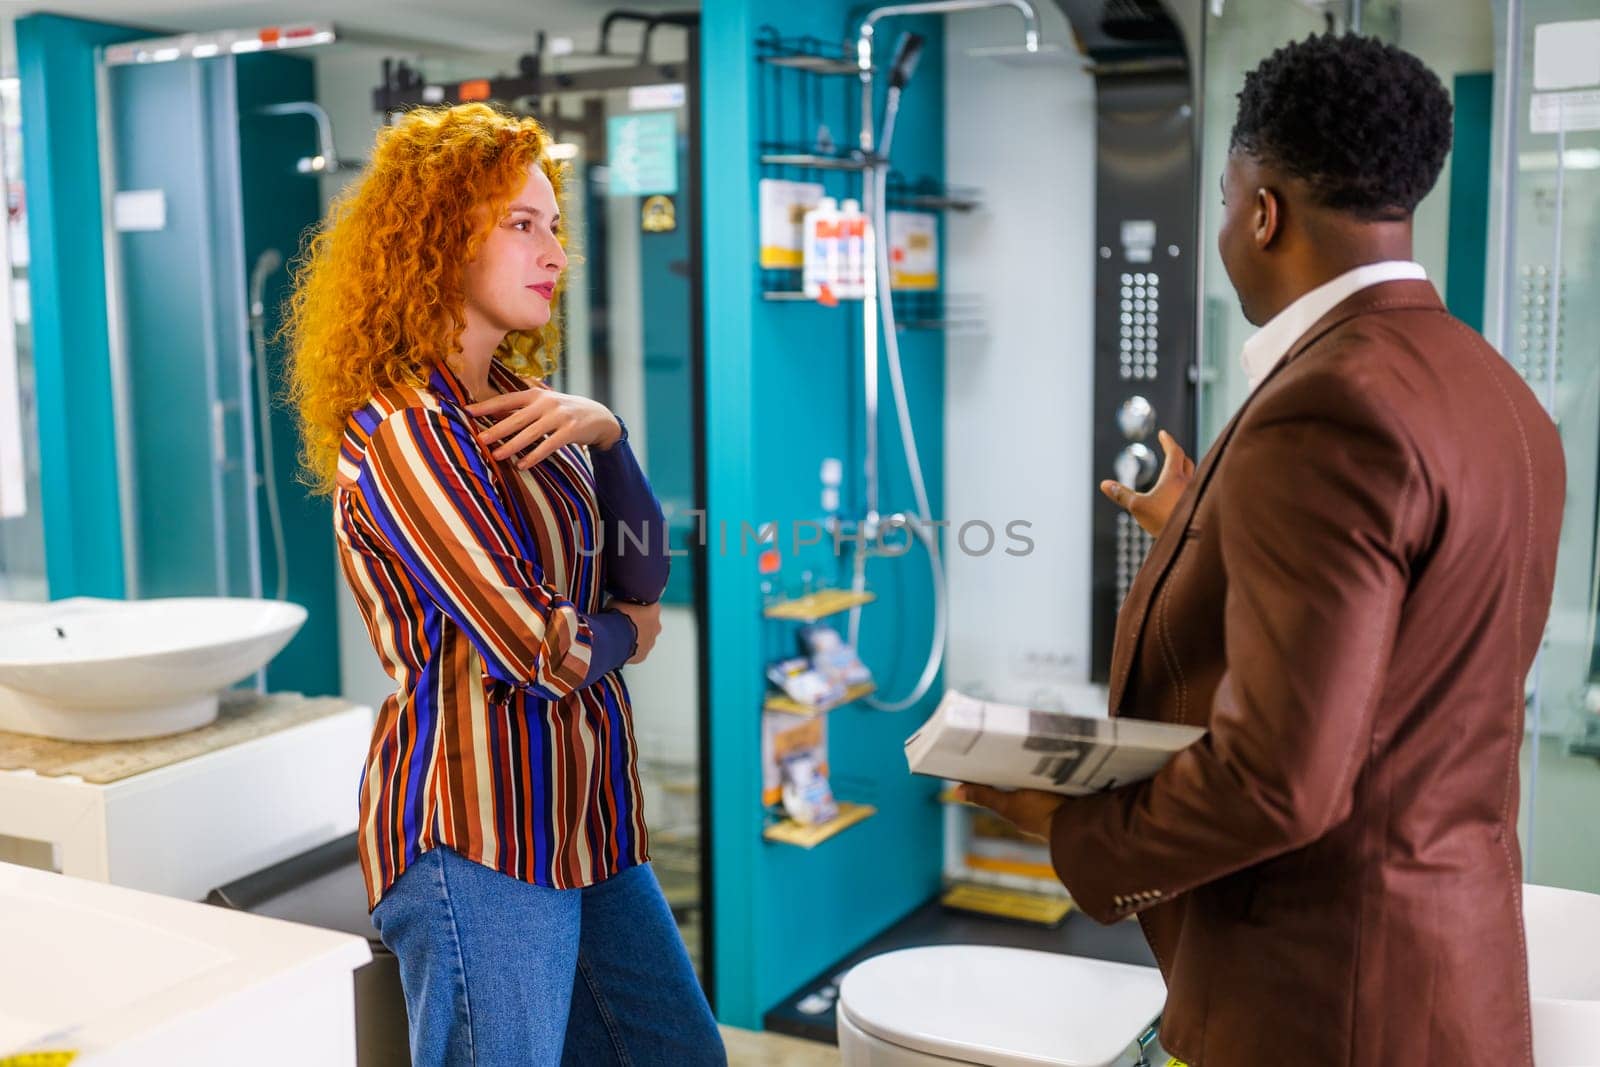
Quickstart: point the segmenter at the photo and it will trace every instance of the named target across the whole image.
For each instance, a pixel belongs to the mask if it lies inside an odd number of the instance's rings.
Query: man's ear
[[[1264,250],[1270,247],[1281,234],[1283,222],[1283,202],[1279,193],[1271,188],[1261,187],[1256,190],[1253,238],[1258,248]]]

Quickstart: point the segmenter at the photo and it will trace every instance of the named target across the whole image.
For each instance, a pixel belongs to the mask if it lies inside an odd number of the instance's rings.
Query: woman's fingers
[[[520,409],[525,407],[536,397],[543,394],[542,390],[530,389],[508,393],[498,394],[482,401],[478,401],[466,406],[466,411],[475,416],[487,416]]]
[[[1120,483],[1113,480],[1105,480],[1100,483],[1099,487],[1102,493],[1115,504],[1125,509],[1130,508],[1134,495],[1133,491]]]
[[[515,434],[540,417],[539,412],[529,408],[517,410],[495,422],[492,426],[479,432],[478,437],[483,444],[493,444]]]
[[[528,390],[519,393],[502,395],[472,406],[467,409],[476,416],[488,416],[503,412],[510,412],[506,417],[498,420],[489,428],[480,432],[477,437],[483,444],[491,444],[513,434],[548,412],[551,404],[548,391]]]
[[[519,460],[517,466],[525,470],[531,468],[565,445],[570,442],[572,435],[570,427],[562,427],[551,432],[531,453]]]
[[[533,446],[543,438],[557,429],[555,422],[549,416],[536,419],[507,440],[497,446],[493,451],[494,459],[502,460]]]

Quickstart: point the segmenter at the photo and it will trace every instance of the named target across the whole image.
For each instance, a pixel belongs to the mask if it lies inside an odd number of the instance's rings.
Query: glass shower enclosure
[[[1225,160],[1238,91],[1245,73],[1279,46],[1313,33],[1354,31],[1377,36],[1421,56],[1451,91],[1457,115],[1455,147],[1438,184],[1416,213],[1416,255],[1456,316],[1483,331],[1533,388],[1559,426],[1568,464],[1568,487],[1554,600],[1542,652],[1527,682],[1527,728],[1522,760],[1521,834],[1527,881],[1600,893],[1600,839],[1593,813],[1600,805],[1600,665],[1596,634],[1600,587],[1596,568],[1597,488],[1600,484],[1600,303],[1593,299],[1600,262],[1600,6],[1588,0],[1211,0],[1206,17],[1201,191],[1205,251],[1200,318],[1199,443],[1206,448],[1245,398],[1247,386],[1237,353],[1250,333],[1215,249],[1221,210],[1212,186]]]
[[[320,152],[316,123],[305,112],[316,95],[311,59],[273,51],[190,55],[158,42],[134,42],[104,51],[96,68],[107,282],[108,336],[111,348],[126,597],[133,599],[184,596],[270,597],[300,604],[308,610],[308,621],[257,680],[271,689],[321,694],[340,692],[331,507],[299,481],[295,416],[282,399],[286,353],[275,337],[290,276],[284,266],[322,213],[317,176],[302,163]]]
[[[1497,5],[1498,73],[1510,87],[1499,120],[1501,164],[1497,169],[1494,237],[1505,250],[1490,285],[1491,337],[1532,386],[1559,426],[1568,464],[1567,496],[1552,609],[1541,656],[1530,678],[1521,829],[1530,881],[1600,892],[1600,839],[1594,814],[1600,803],[1600,679],[1597,658],[1596,528],[1600,481],[1600,305],[1594,298],[1600,267],[1600,8],[1591,0],[1513,0]]]

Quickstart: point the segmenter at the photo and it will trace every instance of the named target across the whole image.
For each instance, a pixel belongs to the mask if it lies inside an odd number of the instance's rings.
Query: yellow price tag
[[[17,1054],[0,1058],[0,1067],[66,1067],[74,1061],[79,1053],[75,1051],[37,1051]]]
[[[1174,1057],[1170,1057],[1166,1064],[1166,1067],[1188,1067],[1183,1062]]]

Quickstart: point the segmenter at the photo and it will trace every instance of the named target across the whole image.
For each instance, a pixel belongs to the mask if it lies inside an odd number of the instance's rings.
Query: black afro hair
[[[1322,205],[1370,220],[1407,218],[1436,182],[1452,142],[1452,104],[1439,78],[1414,55],[1370,37],[1326,34],[1281,47],[1245,77],[1230,147],[1306,180]]]

